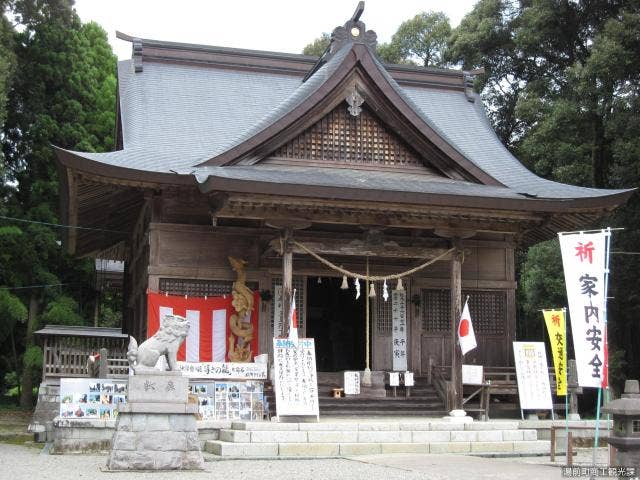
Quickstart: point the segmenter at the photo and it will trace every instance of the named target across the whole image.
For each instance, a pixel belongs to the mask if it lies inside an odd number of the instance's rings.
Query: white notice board
[[[482,385],[483,381],[483,365],[468,365],[462,364],[462,383],[469,385]]]
[[[274,354],[276,410],[278,416],[302,416],[311,415],[319,417],[318,393],[314,339],[300,338],[295,342],[288,339],[273,338]]]
[[[548,368],[545,349],[543,342],[513,342],[514,356],[516,369],[519,397],[521,410],[530,409],[553,409],[550,386]]]

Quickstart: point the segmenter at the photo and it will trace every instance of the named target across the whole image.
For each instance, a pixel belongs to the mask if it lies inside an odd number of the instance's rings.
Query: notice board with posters
[[[116,418],[118,414],[118,407],[127,402],[127,380],[86,378],[60,378],[60,408],[59,415],[63,418],[82,418],[107,420]]]
[[[521,410],[529,409],[538,410],[538,409],[549,410],[553,410],[548,368],[545,349],[543,342],[513,342],[514,355],[517,378],[519,398]]]
[[[300,338],[295,341],[287,339],[273,338],[276,409],[277,416],[315,416],[319,420],[319,411],[315,348],[314,339]]]

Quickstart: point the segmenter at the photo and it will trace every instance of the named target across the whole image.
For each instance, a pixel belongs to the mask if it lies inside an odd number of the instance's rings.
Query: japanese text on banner
[[[549,336],[556,378],[556,395],[567,395],[567,358],[565,328],[565,317],[564,310],[560,309],[558,310],[543,310],[543,314]]]
[[[585,387],[601,387],[606,378],[606,334],[605,313],[606,305],[605,290],[606,236],[611,234],[607,231],[586,234],[582,233],[559,235],[562,255],[576,362],[579,385]]]

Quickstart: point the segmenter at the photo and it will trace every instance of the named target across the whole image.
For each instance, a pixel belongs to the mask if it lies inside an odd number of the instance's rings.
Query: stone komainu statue
[[[177,371],[176,357],[178,349],[188,335],[190,325],[187,320],[183,317],[175,315],[166,315],[161,323],[160,329],[151,337],[138,346],[137,342],[134,337],[130,336],[130,341],[128,349],[127,356],[131,368],[137,373],[150,370],[154,370],[159,358],[163,356],[165,357],[170,371]]]

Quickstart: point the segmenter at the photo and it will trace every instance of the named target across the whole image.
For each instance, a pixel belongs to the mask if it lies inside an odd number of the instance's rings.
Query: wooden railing
[[[128,339],[120,337],[72,336],[51,335],[44,337],[43,346],[43,383],[47,378],[56,377],[86,377],[90,374],[88,365],[89,361],[89,356],[97,353],[102,349],[106,349],[108,353],[108,376],[123,376],[128,374],[128,362],[126,356]]]
[[[485,383],[487,384],[487,390],[484,402],[490,402],[490,395],[502,395],[514,397],[513,405],[517,405],[519,402],[517,397],[518,393],[517,377],[515,367],[503,367],[485,366],[483,370]],[[448,409],[454,404],[453,391],[453,386],[449,380],[451,367],[447,366],[437,365],[433,357],[429,357],[427,373],[428,382],[433,385]],[[571,400],[571,413],[577,413],[577,394],[582,392],[576,385],[570,384],[568,388]],[[556,387],[556,380],[554,367],[549,367],[549,376],[551,391],[555,393]],[[564,404],[554,404],[554,410],[564,410]]]

